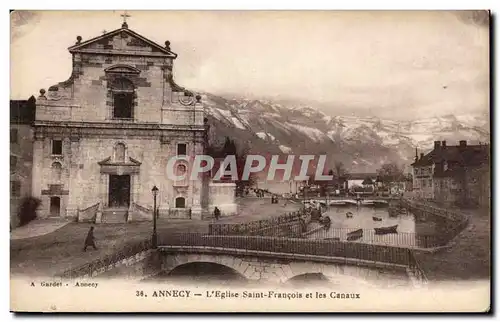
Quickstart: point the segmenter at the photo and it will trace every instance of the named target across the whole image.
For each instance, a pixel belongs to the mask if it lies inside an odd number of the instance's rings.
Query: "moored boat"
[[[376,207],[380,207],[378,208],[384,207],[388,207],[389,205],[387,201],[383,200],[374,200],[373,202],[373,206]]]
[[[382,221],[382,218],[373,216],[372,219],[375,221]]]
[[[363,235],[363,230],[361,229],[359,229],[348,233],[347,236],[347,240],[350,241],[360,239]]]
[[[375,232],[375,234],[386,234],[397,233],[397,229],[398,225],[392,225],[394,226],[382,227],[378,228],[374,228]]]

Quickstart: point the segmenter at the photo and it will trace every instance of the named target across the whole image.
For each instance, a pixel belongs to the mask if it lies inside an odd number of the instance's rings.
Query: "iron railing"
[[[149,239],[127,244],[123,247],[117,251],[111,254],[103,256],[97,259],[74,268],[67,270],[62,273],[57,275],[57,277],[66,278],[76,278],[86,276],[86,275],[90,277],[96,272],[100,270],[116,263],[122,260],[133,256],[141,252],[151,249],[151,239],[147,238]]]
[[[298,211],[289,213],[276,217],[263,220],[240,223],[225,224],[213,223],[209,224],[209,234],[214,235],[271,235],[274,233],[278,234],[284,224],[303,221],[307,222],[310,215],[310,211]]]
[[[382,233],[378,233],[373,229],[362,229],[363,233],[361,237],[356,241],[363,243],[378,244],[414,248],[432,248],[446,245],[460,230],[460,226],[455,226],[450,229],[433,235],[426,235],[410,232]],[[319,227],[304,235],[308,240],[315,239],[326,239],[343,241],[347,241],[350,232],[358,230],[360,228],[344,228],[330,227],[328,230],[322,227]]]
[[[410,272],[416,280],[420,285],[429,283],[428,282],[428,280],[424,271],[420,266],[417,260],[413,251],[409,251],[409,263],[408,267],[410,271]]]
[[[408,266],[410,261],[408,248],[382,245],[362,244],[364,243],[323,240],[316,239],[312,240],[297,238],[254,236],[231,236],[209,235],[201,233],[186,233],[184,234],[160,234],[158,243],[159,247],[164,246],[188,247],[209,247],[218,249],[223,252],[233,250],[260,252],[267,254],[272,253],[278,253],[291,255],[320,256],[326,257],[347,258],[392,264],[396,264]]]
[[[408,208],[414,212],[420,212],[424,213],[428,215],[436,216],[444,218],[452,224],[447,225],[446,229],[436,236],[438,242],[436,246],[443,246],[445,245],[459,234],[462,230],[466,228],[469,222],[469,217],[459,211],[447,209],[442,208],[413,200],[405,199],[401,199],[402,206]]]
[[[410,210],[414,210],[424,212],[428,214],[448,219],[459,222],[460,222],[465,220],[469,218],[464,214],[458,211],[442,208],[432,205],[418,201],[405,198],[401,200],[402,207],[410,208]]]

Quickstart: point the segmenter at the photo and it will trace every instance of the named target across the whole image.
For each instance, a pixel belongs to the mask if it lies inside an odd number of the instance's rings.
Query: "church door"
[[[116,208],[128,208],[130,203],[130,175],[110,175],[109,180],[109,207]]]
[[[59,217],[60,215],[60,197],[50,197],[50,215],[53,217]]]

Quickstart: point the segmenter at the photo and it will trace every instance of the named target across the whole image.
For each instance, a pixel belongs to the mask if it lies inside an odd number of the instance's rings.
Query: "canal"
[[[356,206],[340,207],[330,206],[323,215],[330,217],[331,223],[329,230],[319,229],[320,224],[314,223],[310,225],[309,230],[313,229],[317,226],[317,231],[307,236],[310,239],[332,239],[347,240],[348,233],[361,229],[363,232],[362,237],[356,240],[356,242],[397,246],[406,247],[428,247],[432,246],[434,240],[445,232],[451,223],[451,221],[435,216],[425,216],[421,214],[417,215],[410,212],[401,212],[396,214],[390,215],[387,207],[379,208],[364,206]],[[376,233],[375,228],[397,226],[396,232],[381,234]]]

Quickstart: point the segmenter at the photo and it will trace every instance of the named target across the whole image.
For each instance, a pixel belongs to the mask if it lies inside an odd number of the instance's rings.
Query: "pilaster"
[[[68,202],[66,210],[66,217],[71,218],[76,218],[78,215],[78,208],[87,206],[80,204],[79,199],[80,193],[78,184],[80,176],[80,161],[80,138],[71,135],[69,142],[69,149],[68,153],[69,161],[68,163],[69,167],[69,182],[68,187],[69,193]]]

